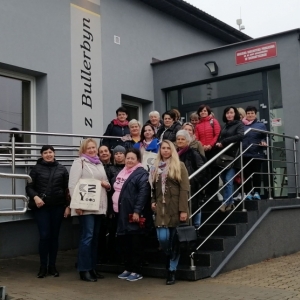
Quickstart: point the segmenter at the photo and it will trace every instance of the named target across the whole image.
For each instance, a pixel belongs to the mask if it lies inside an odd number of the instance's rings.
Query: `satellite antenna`
[[[241,14],[241,6],[240,8],[240,18],[236,20],[236,24],[239,26],[239,30],[241,31],[245,29],[245,27],[242,23]]]

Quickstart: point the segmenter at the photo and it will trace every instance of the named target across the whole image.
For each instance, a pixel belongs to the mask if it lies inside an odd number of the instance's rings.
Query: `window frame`
[[[31,130],[29,131],[35,132],[36,130],[36,81],[35,77],[25,74],[0,69],[0,76],[8,77],[8,78],[31,82],[30,83],[30,126]],[[36,136],[34,135],[30,138],[31,143],[36,143]]]

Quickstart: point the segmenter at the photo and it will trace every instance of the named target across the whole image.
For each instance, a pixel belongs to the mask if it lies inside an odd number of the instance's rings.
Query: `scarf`
[[[166,185],[167,177],[169,168],[169,164],[170,160],[169,159],[164,162],[165,161],[160,161],[158,166],[156,182],[159,180],[159,175],[161,175],[162,189],[163,199],[162,203],[165,203],[165,199]],[[150,176],[149,174],[150,180],[149,179],[151,187],[153,190],[153,181],[155,180],[154,175],[155,177],[155,168],[153,165],[150,169]]]
[[[258,119],[255,119],[251,121],[248,120],[244,117],[242,120],[243,124],[246,125],[250,125],[255,121]]]
[[[189,146],[187,146],[181,149],[176,150],[178,151],[178,155],[180,156],[185,153],[189,150]]]
[[[114,125],[116,126],[116,125],[121,127],[125,127],[128,126],[128,122],[129,123],[126,119],[124,122],[120,122],[119,119],[114,119],[113,122]]]
[[[145,140],[141,142],[141,146],[145,148],[146,150],[147,148],[152,141],[152,140],[148,142]]]
[[[91,156],[84,154],[82,154],[81,157],[83,157],[87,159],[92,163],[98,165],[96,164],[101,164],[101,162],[98,156],[91,157]]]

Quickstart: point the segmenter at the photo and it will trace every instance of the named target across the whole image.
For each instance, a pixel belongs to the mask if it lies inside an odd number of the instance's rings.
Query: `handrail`
[[[12,174],[4,173],[0,173],[0,177],[3,178],[9,178],[22,179],[27,180],[28,183],[31,183],[32,182],[32,178],[29,175],[25,174]]]
[[[66,137],[76,137],[83,138],[81,137],[92,138],[103,138],[116,139],[120,139],[120,137],[112,136],[104,136],[94,135],[80,134],[76,134],[58,133],[41,132],[25,131],[6,130],[0,130],[0,133],[9,133],[14,134],[37,135],[47,136]]]
[[[270,161],[274,162],[293,163],[295,170],[294,174],[286,174],[286,175],[295,177],[295,181],[296,197],[299,198],[298,193],[299,188],[298,184],[297,155],[297,151],[296,144],[299,140],[299,136],[288,136],[284,134],[279,134],[267,131],[251,128],[250,128],[244,132],[244,136],[245,135],[252,131],[260,132],[266,134],[267,148],[267,159],[260,159],[268,162],[268,179],[269,199],[272,199],[271,194],[272,185],[270,183],[270,175],[275,174],[272,172],[271,174]],[[294,161],[282,160],[270,160],[270,148],[276,149],[274,148],[282,149],[278,147],[274,147],[270,145],[269,136],[276,136],[293,140],[293,149],[289,149],[283,148],[286,150],[291,150],[294,154]],[[217,230],[237,209],[241,204],[243,207],[243,211],[245,211],[245,201],[246,197],[253,191],[255,187],[252,188],[251,191],[244,195],[244,185],[247,181],[251,179],[255,172],[253,172],[246,180],[242,180],[242,184],[238,187],[236,191],[242,190],[242,198],[240,202],[234,207],[218,225],[202,242],[190,256],[191,258],[191,263],[190,268],[195,269],[193,258],[195,251],[199,250],[202,245],[214,234]],[[189,177],[190,180],[200,173],[215,161],[218,157],[231,148],[234,142],[223,149],[191,175]],[[240,142],[240,154],[234,159],[232,163],[234,163],[237,159],[241,159],[241,168],[234,176],[234,177],[238,174],[243,174],[243,171],[247,165],[251,163],[254,158],[251,159],[247,164],[243,165],[243,154],[254,144],[252,144],[243,150],[242,147],[242,142]],[[191,212],[189,217],[190,219],[195,215],[211,200],[230,182],[234,178],[232,178],[219,189],[200,207],[194,212]],[[189,201],[195,197],[202,190],[213,180],[218,177],[226,169],[222,169],[221,171],[196,192],[192,195],[190,195]],[[224,199],[222,203],[197,229],[198,230],[215,214],[218,212],[222,205],[232,197],[232,194],[226,199]]]
[[[24,204],[24,206],[22,210],[4,210],[6,211],[1,210],[0,212],[0,216],[3,215],[14,215],[23,214],[27,211],[28,207],[28,198],[24,195],[2,195],[1,193],[0,198],[1,199],[19,199],[23,200]]]

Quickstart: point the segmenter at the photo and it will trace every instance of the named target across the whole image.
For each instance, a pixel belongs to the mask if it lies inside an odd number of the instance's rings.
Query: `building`
[[[254,105],[259,108],[259,116],[267,125],[269,130],[294,136],[298,134],[297,117],[300,110],[299,92],[299,29],[256,39],[250,37],[181,0],[100,0],[30,0],[24,1],[6,0],[1,4],[0,21],[2,32],[0,47],[0,127],[5,130],[15,127],[23,131],[101,135],[110,121],[114,118],[116,108],[123,104],[129,109],[130,117],[138,119],[142,122],[148,120],[148,113],[153,109],[163,112],[170,108],[178,108],[185,119],[202,103],[210,104],[219,119],[223,108],[229,105],[241,106]],[[35,229],[29,213],[21,216],[0,216],[0,222],[3,229],[0,233],[0,238],[8,241],[0,250],[0,258],[35,252],[37,248],[36,236],[31,234]],[[67,138],[26,135],[23,141],[35,143],[66,143]],[[73,235],[68,234],[72,228],[70,221],[63,229],[63,248],[71,247],[74,242]],[[219,73],[212,75],[204,64],[210,61],[215,62]],[[284,187],[278,194],[295,195],[295,187]],[[289,171],[292,167],[279,162],[273,169],[284,169]],[[11,206],[11,200],[0,202],[0,209],[4,210]],[[19,194],[24,194],[24,184],[18,183],[15,190]],[[275,185],[281,186],[286,176],[278,175]],[[283,147],[285,141],[279,138],[274,141],[277,148]],[[273,155],[282,158],[286,156],[285,152],[274,150]],[[8,134],[0,133],[1,143],[9,141]],[[3,185],[2,193],[11,193],[11,185]],[[15,169],[19,173],[28,173],[28,166]],[[7,166],[0,165],[1,172],[8,172]],[[17,234],[21,239],[15,240]]]

